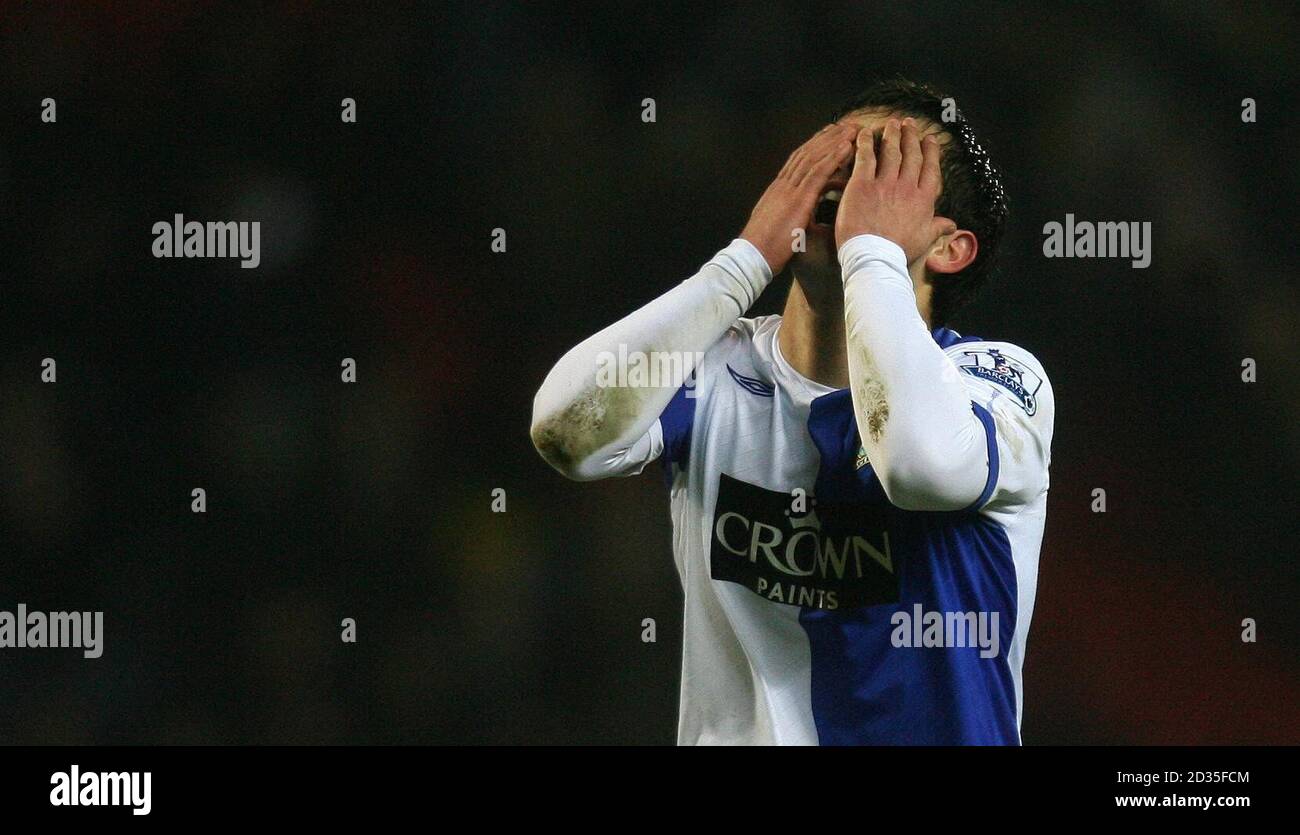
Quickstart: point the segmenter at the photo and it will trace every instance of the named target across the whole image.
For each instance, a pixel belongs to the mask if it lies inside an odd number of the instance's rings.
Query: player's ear
[[[926,257],[925,266],[931,273],[942,274],[954,274],[964,269],[974,261],[978,251],[978,242],[973,232],[958,228],[955,232],[939,237]]]

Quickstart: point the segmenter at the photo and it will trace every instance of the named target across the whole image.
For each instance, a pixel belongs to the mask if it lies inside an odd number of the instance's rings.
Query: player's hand
[[[775,275],[783,269],[792,257],[796,229],[806,230],[812,219],[814,210],[832,174],[852,156],[854,130],[850,125],[831,124],[825,127],[792,153],[778,175],[761,196],[740,236],[755,246],[762,254]]]
[[[926,253],[939,238],[957,231],[956,224],[950,219],[935,215],[934,206],[940,192],[940,145],[933,135],[921,138],[915,121],[890,119],[883,130],[878,155],[871,131],[862,129],[857,135],[854,167],[836,215],[835,234],[837,247],[859,234],[873,234],[891,240],[903,249],[909,264]]]

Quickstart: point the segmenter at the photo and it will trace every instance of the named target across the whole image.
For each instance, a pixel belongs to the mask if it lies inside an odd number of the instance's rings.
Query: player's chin
[[[834,218],[832,217],[829,223],[815,220],[807,227],[807,254],[813,256],[814,260],[826,260],[834,262],[836,257]]]

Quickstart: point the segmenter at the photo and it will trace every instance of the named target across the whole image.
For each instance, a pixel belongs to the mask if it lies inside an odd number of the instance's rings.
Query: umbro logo
[[[735,382],[745,390],[760,397],[774,397],[775,386],[756,378],[743,375],[739,373],[727,364],[727,370]]]

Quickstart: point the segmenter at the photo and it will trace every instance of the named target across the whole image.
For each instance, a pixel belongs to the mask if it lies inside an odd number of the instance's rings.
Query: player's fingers
[[[940,167],[941,147],[937,138],[932,134],[924,137],[921,142],[922,162],[919,184],[922,189],[937,196],[941,187],[941,171]]]
[[[833,139],[839,128],[838,124],[832,123],[826,125],[821,128],[803,143],[801,147],[809,150],[814,151]]]
[[[826,125],[792,152],[786,164],[777,177],[797,182],[805,176],[806,168],[820,141],[835,125]]]
[[[901,128],[899,121],[895,119],[889,119],[883,131],[880,152],[878,156],[876,175],[876,179],[894,179],[898,177],[901,164],[900,134]]]
[[[841,138],[837,144],[832,150],[830,157],[832,164],[831,173],[843,166],[854,156],[855,150],[855,146],[853,140],[854,132],[851,132]]]
[[[829,155],[835,155],[844,142],[850,142],[856,129],[851,125],[832,124],[820,130],[799,149],[803,152],[796,167],[792,169],[792,177],[798,181],[805,181],[810,169],[819,164]]]
[[[837,130],[834,134],[829,134],[814,147],[810,148],[808,162],[810,167],[820,168],[826,160],[838,158],[842,155],[844,146],[848,145],[851,150],[853,131],[846,132]]]
[[[877,162],[874,147],[874,135],[870,129],[864,128],[858,132],[856,140],[856,155],[851,180],[869,180],[875,178]]]
[[[825,126],[794,150],[787,159],[786,163],[778,174],[778,179],[799,179],[802,175],[802,167],[806,164],[811,149],[817,146],[819,139],[835,127],[834,123]]]
[[[800,183],[800,187],[810,189],[815,196],[819,196],[830,176],[844,164],[853,153],[854,148],[852,142],[841,138],[837,143],[826,148],[822,156],[809,166],[806,176]]]
[[[847,135],[851,135],[852,129],[847,126],[838,124],[831,124],[826,126],[805,143],[803,147],[811,164],[819,160],[841,142]]]
[[[918,184],[922,165],[922,151],[920,143],[920,135],[914,119],[909,118],[904,120],[901,128],[900,139],[901,164],[899,174],[899,178],[906,183],[913,185]]]

